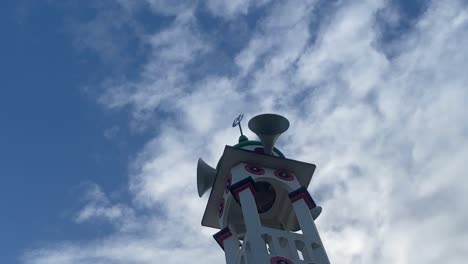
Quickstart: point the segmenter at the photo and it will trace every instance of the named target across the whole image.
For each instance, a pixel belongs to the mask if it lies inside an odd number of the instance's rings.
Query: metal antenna
[[[241,114],[233,121],[232,127],[240,126],[239,127],[241,135],[241,137],[244,136],[243,133],[241,126],[241,120],[242,120],[244,116],[245,115]]]

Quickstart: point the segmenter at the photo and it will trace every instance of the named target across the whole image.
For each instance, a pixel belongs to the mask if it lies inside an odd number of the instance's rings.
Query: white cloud
[[[118,135],[120,131],[120,127],[118,126],[113,126],[105,130],[103,134],[106,139],[110,141],[113,140],[115,140]]]
[[[91,18],[87,21],[83,21],[82,18],[71,12],[72,15],[67,16],[65,27],[68,34],[72,35],[74,39],[74,46],[81,51],[90,51],[98,57],[99,61],[107,65],[111,65],[114,70],[124,68],[132,63],[133,58],[123,56],[125,51],[130,47],[134,49],[141,49],[141,47],[134,47],[132,42],[140,36],[142,30],[141,26],[133,19],[133,13],[139,5],[135,1],[131,2],[122,0],[117,1],[107,1],[91,2],[84,5],[95,12],[90,12]],[[49,1],[50,5],[65,6],[73,11],[73,5],[69,3],[62,3],[59,1]]]
[[[206,5],[207,9],[214,15],[229,19],[236,16],[248,14],[251,8],[260,7],[271,1],[269,0],[259,0],[255,1],[249,0],[233,0],[227,1],[207,0]]]
[[[194,66],[197,57],[209,50],[209,45],[200,38],[198,33],[195,28],[193,15],[191,11],[187,11],[178,15],[173,24],[164,30],[146,38],[146,42],[151,46],[152,50],[150,57],[141,74],[142,79],[136,82],[126,82],[115,85],[115,83],[109,83],[110,87],[104,95],[99,100],[104,104],[113,108],[120,107],[128,105],[132,107],[135,119],[140,121],[153,115],[153,111],[160,110],[173,111],[174,106],[172,103],[175,98],[182,97],[185,92],[191,88],[191,84],[187,73],[187,69]]]
[[[88,183],[84,199],[85,204],[81,210],[76,215],[75,220],[77,223],[92,222],[96,220],[101,220],[116,226],[122,231],[134,230],[136,227],[135,211],[125,204],[117,203],[112,203],[104,192],[100,188],[99,186],[93,183]]]
[[[290,119],[292,127],[279,141],[283,151],[290,158],[316,163],[318,168],[310,189],[325,211],[318,220],[318,226],[332,263],[462,263],[468,254],[464,245],[468,238],[468,205],[463,202],[468,186],[465,176],[468,166],[468,116],[464,110],[468,97],[468,50],[468,12],[462,1],[434,1],[425,13],[397,42],[391,58],[381,47],[381,34],[376,26],[376,13],[386,7],[384,2],[347,2],[335,7],[339,9],[321,25],[315,41],[311,42],[310,22],[316,15],[314,2],[289,1],[273,3],[250,40],[236,58],[239,74],[225,76],[217,72],[207,72],[205,76],[192,78],[190,74],[199,61],[210,55],[211,44],[207,41],[192,12],[182,14],[167,28],[148,38],[153,50],[138,81],[109,87],[100,102],[110,108],[132,107],[136,123],[159,122],[152,115],[165,120],[158,135],[151,140],[133,163],[130,178],[130,190],[134,198],[132,205],[140,211],[133,218],[139,227],[130,234],[117,225],[115,235],[90,242],[86,245],[71,243],[32,250],[24,256],[25,263],[153,263],[161,259],[169,263],[185,263],[189,259],[203,259],[203,263],[223,263],[222,252],[210,236],[216,230],[200,228],[200,221],[206,200],[197,198],[195,177],[197,157],[201,156],[214,165],[225,144],[235,144],[238,132],[230,127],[231,120],[241,111],[249,116],[266,111],[282,113]],[[107,213],[117,205],[105,202],[104,211],[92,210],[89,215],[111,218],[119,214]]]
[[[148,2],[154,12],[165,15],[177,15],[184,12],[188,9],[192,8],[197,4],[197,0],[146,0],[146,2]]]

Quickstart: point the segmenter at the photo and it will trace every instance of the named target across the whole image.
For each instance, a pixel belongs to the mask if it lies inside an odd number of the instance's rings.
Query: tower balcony
[[[317,255],[319,250],[321,250],[321,246],[314,242],[305,240],[305,236],[300,233],[293,233],[293,232],[276,229],[266,227],[262,227],[261,232],[261,237],[265,243],[265,247],[271,262],[267,264],[319,264]],[[251,256],[256,253],[253,252],[249,242],[249,232],[247,232],[244,238],[244,241],[239,250],[237,263],[242,264],[252,264]]]

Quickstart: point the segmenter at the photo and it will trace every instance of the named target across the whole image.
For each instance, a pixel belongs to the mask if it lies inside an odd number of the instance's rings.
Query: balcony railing
[[[287,231],[263,227],[262,228],[261,236],[264,241],[267,251],[271,258],[276,257],[284,257],[291,260],[296,264],[319,264],[316,260],[317,251],[322,247],[318,244],[310,241],[305,241],[303,235],[299,233],[295,233]],[[251,256],[251,249],[249,241],[249,233],[245,234],[244,242],[239,251],[239,259],[238,263],[243,264],[251,264],[253,261],[249,261]]]

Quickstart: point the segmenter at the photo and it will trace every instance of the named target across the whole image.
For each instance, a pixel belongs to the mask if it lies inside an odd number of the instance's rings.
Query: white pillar
[[[262,227],[258,213],[254,196],[250,188],[245,189],[240,191],[239,196],[240,203],[246,227],[246,238],[249,242],[252,249],[251,251],[253,263],[257,264],[261,264],[266,263],[269,259],[269,255],[268,255],[265,242],[261,236]]]
[[[224,247],[226,262],[228,264],[238,264],[239,248],[239,240],[233,235],[231,235],[231,236],[225,239],[223,243]]]
[[[237,260],[239,253],[239,246],[240,244],[236,234],[231,231],[227,226],[215,234],[213,236],[216,241],[224,251],[225,253],[226,264],[238,264]]]
[[[311,258],[318,258],[320,264],[330,264],[329,260],[317,229],[311,214],[308,206],[304,199],[300,199],[292,203],[293,207],[297,217],[303,233],[309,243],[314,243],[318,244],[321,248],[313,249]]]

